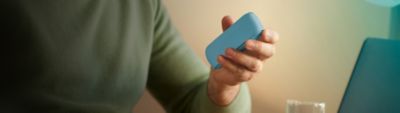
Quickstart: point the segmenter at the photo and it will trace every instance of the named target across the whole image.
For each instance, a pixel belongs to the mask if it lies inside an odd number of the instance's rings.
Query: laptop
[[[392,40],[372,38],[368,38],[364,43],[353,71],[347,87],[341,102],[338,113],[400,113],[400,40]]]

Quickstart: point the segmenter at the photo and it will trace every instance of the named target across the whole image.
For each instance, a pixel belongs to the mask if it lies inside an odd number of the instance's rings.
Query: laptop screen
[[[356,64],[344,95],[339,109],[339,113],[400,113],[400,41],[393,40],[377,39],[370,38],[365,41],[362,49],[360,53]]]

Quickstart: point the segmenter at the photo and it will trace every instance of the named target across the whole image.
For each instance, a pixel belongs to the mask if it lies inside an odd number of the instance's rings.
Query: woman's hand
[[[218,69],[211,70],[210,77],[208,83],[208,95],[211,100],[216,104],[220,106],[225,106],[232,102],[236,96],[238,92],[240,87],[240,83],[248,81],[252,79],[254,75],[262,70],[263,62],[272,56],[275,52],[275,48],[274,44],[278,39],[277,33],[266,28],[262,33],[259,40],[250,40],[246,41],[245,46],[245,51],[241,52],[231,48],[226,50],[224,55],[218,57],[218,62],[222,66]],[[222,20],[222,27],[224,31],[231,25],[233,24],[233,20],[230,16],[225,16]]]

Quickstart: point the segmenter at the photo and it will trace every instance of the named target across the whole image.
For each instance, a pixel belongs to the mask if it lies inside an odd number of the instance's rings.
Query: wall
[[[327,113],[335,113],[337,110],[362,43],[366,36],[370,36],[387,37],[389,25],[388,26],[390,10],[385,8],[372,5],[362,0],[248,0],[166,0],[165,3],[175,24],[181,32],[184,39],[195,51],[199,55],[205,60],[204,53],[205,47],[216,37],[221,33],[220,20],[222,16],[227,15],[237,18],[248,11],[253,11],[259,16],[265,27],[269,27],[279,32],[281,37],[280,41],[277,45],[277,54],[271,59],[266,62],[262,73],[258,74],[256,78],[249,82],[253,100],[253,113],[285,113],[285,103],[287,99],[293,99],[309,101],[323,101],[327,103]],[[162,113],[163,111],[151,97],[146,93],[139,104],[134,110],[136,113]]]
[[[396,39],[400,39],[400,20],[399,22],[400,18],[400,5],[396,5],[398,6],[391,8],[391,25],[390,38]]]

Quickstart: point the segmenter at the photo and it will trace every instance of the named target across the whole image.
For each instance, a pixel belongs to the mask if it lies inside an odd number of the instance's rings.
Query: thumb
[[[223,31],[224,31],[230,27],[233,23],[233,19],[229,16],[224,16],[222,19],[221,24],[222,22],[222,27]]]

